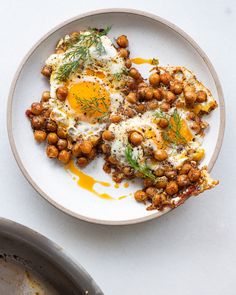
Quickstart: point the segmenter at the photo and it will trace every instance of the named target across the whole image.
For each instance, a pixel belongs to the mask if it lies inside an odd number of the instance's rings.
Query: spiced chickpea
[[[132,64],[132,63],[131,59],[127,58],[125,62],[125,66],[128,68],[131,68]]]
[[[191,125],[191,129],[195,131],[196,135],[197,134],[201,131],[201,127],[199,123],[195,122],[194,121]]]
[[[189,105],[193,105],[195,102],[197,98],[197,94],[193,91],[186,91],[184,94],[186,104]]]
[[[66,129],[61,126],[58,126],[57,133],[58,136],[63,139],[66,139],[67,135],[67,133]]]
[[[133,169],[131,167],[127,166],[123,168],[122,171],[126,176],[132,176],[133,174]]]
[[[49,158],[57,158],[58,154],[58,149],[53,145],[48,145],[46,149],[46,153]]]
[[[178,95],[182,93],[183,89],[183,84],[181,82],[175,81],[170,85],[170,89],[174,94]]]
[[[156,195],[157,189],[155,187],[151,186],[149,187],[147,187],[146,191],[145,191],[148,197],[150,198],[154,197],[155,193]]]
[[[137,146],[141,144],[143,140],[143,136],[139,133],[135,131],[133,132],[129,135],[129,141],[135,146]]]
[[[71,153],[65,150],[61,150],[63,151],[60,151],[58,156],[58,160],[64,164],[67,164],[69,161],[71,157]]]
[[[145,99],[147,100],[151,100],[153,97],[153,89],[151,87],[147,87],[146,89],[145,87]]]
[[[135,110],[139,113],[144,113],[147,109],[147,108],[146,104],[143,103],[139,103],[141,104],[137,104],[135,107]]]
[[[155,183],[156,188],[161,189],[162,189],[166,188],[168,181],[167,177],[163,176],[162,177],[162,178],[158,180],[156,184]]]
[[[161,149],[156,149],[158,150],[154,151],[154,158],[159,161],[163,161],[167,159],[168,157],[168,155],[166,151]]]
[[[153,96],[156,100],[161,101],[162,99],[162,95],[160,90],[158,89],[153,89]]]
[[[177,176],[177,172],[174,170],[169,170],[165,171],[165,176],[169,179],[173,179]]]
[[[47,136],[45,131],[37,130],[35,130],[34,133],[34,137],[36,141],[40,143],[44,141],[45,141],[46,137]]]
[[[198,181],[201,175],[201,174],[200,170],[194,168],[190,169],[190,170],[188,174],[188,177],[191,182],[195,182]]]
[[[42,114],[41,113],[42,117],[44,117],[45,119],[49,119],[50,118],[51,110],[52,109],[47,108],[49,109],[43,109]]]
[[[167,119],[163,118],[159,118],[158,122],[157,123],[157,124],[159,127],[164,129],[168,127],[169,123]]]
[[[111,172],[111,167],[110,163],[106,162],[105,162],[103,166],[103,168],[104,172],[109,173]]]
[[[102,138],[98,135],[93,135],[89,137],[89,141],[91,142],[94,147],[97,146],[101,139]]]
[[[168,112],[170,108],[170,104],[166,102],[162,102],[160,106],[161,111],[166,112]]]
[[[93,147],[89,154],[87,154],[87,158],[90,160],[96,159],[95,158],[97,154],[95,147],[94,149]]]
[[[183,187],[188,186],[190,182],[188,176],[184,174],[180,175],[178,175],[177,178],[177,182],[179,186],[179,187]]]
[[[148,87],[140,87],[139,89],[138,87],[138,91],[137,94],[139,99],[144,99],[145,97],[145,89]]]
[[[196,98],[197,102],[201,103],[206,101],[207,99],[207,93],[204,91],[198,91],[197,94],[197,100]]]
[[[162,205],[166,200],[166,197],[162,194],[157,194],[157,193],[153,196],[152,200],[152,204],[157,207]]]
[[[135,200],[139,202],[143,202],[147,200],[147,195],[144,191],[140,190],[139,190],[135,192],[134,196]]]
[[[111,141],[115,138],[113,133],[111,131],[107,130],[105,130],[102,134],[102,139],[107,141]]]
[[[83,154],[82,153],[80,146],[80,144],[81,143],[77,142],[73,145],[72,150],[72,155],[75,157],[79,157]]]
[[[121,120],[122,119],[120,115],[116,114],[112,115],[111,114],[110,119],[111,123],[119,123]]]
[[[137,102],[137,97],[136,93],[132,92],[131,92],[126,96],[126,100],[130,103],[133,104]]]
[[[119,48],[118,50],[119,56],[124,58],[128,58],[130,53],[129,50],[128,50],[124,48]]]
[[[61,86],[59,87],[58,87],[56,91],[56,95],[59,100],[63,102],[64,101],[66,100],[68,93],[68,88],[65,86]]]
[[[179,189],[178,186],[177,182],[175,181],[172,181],[168,182],[168,183],[166,187],[166,193],[172,196],[173,195],[177,193]]]
[[[88,162],[87,158],[83,157],[79,157],[77,160],[77,165],[82,168],[86,166],[87,166]]]
[[[128,40],[126,35],[123,35],[119,36],[116,40],[117,44],[121,47],[124,48],[128,47]]]
[[[145,178],[143,182],[143,184],[145,188],[153,186],[153,181],[151,179],[147,178]]]
[[[164,170],[165,169],[159,168],[155,170],[154,173],[157,177],[162,177],[164,174]]]
[[[169,85],[172,77],[171,77],[170,73],[166,72],[167,73],[160,74],[160,79],[161,83],[163,83],[165,85]]]
[[[129,117],[130,118],[134,117],[136,113],[134,112],[136,111],[131,108],[127,108],[124,112],[125,116]]]
[[[50,132],[56,132],[57,128],[57,126],[56,122],[55,122],[51,120],[49,120],[46,124],[46,130]]]
[[[45,119],[41,116],[34,116],[33,118],[32,116],[31,124],[33,129],[37,129],[38,130],[43,128],[45,124]]]
[[[157,100],[152,100],[148,101],[146,105],[147,105],[147,109],[152,110],[154,110],[158,108],[158,104]]]
[[[129,71],[129,75],[136,80],[139,80],[141,77],[141,75],[137,69],[133,68],[132,67]]]
[[[176,100],[176,96],[173,92],[169,91],[166,92],[166,97],[165,98],[167,102],[171,104],[172,103]]]
[[[93,147],[93,146],[91,142],[87,140],[84,140],[84,141],[80,143],[80,148],[82,153],[85,154],[89,154],[91,151]]]
[[[52,72],[52,68],[49,66],[46,65],[42,68],[41,73],[41,74],[48,78],[50,78]]]
[[[111,148],[108,144],[102,144],[101,147],[103,153],[106,154],[110,154]]]
[[[150,75],[149,78],[149,83],[153,86],[158,86],[160,82],[160,75],[158,73],[154,73]]]
[[[109,162],[114,165],[118,164],[118,160],[113,156],[109,156],[108,159]]]
[[[42,94],[41,101],[43,102],[47,102],[50,98],[50,91],[44,91]]]
[[[59,151],[60,151],[67,148],[68,143],[67,140],[63,139],[61,139],[59,138],[57,143],[57,147]]]
[[[51,132],[51,134],[50,132],[47,136],[47,142],[52,145],[57,143],[58,141],[58,137],[56,133]]]
[[[31,112],[35,115],[40,115],[42,112],[43,108],[41,103],[35,102],[33,104],[32,102],[31,108]]]
[[[183,164],[183,165],[180,170],[179,173],[180,175],[184,174],[188,174],[188,173],[192,167],[191,164],[187,163]]]

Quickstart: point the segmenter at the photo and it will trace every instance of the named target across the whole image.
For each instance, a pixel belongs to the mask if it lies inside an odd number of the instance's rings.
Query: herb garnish
[[[100,38],[105,35],[110,31],[111,27],[107,27],[103,30],[89,29],[87,34],[80,34],[76,39],[75,43],[71,44],[69,48],[68,52],[65,53],[63,60],[63,64],[59,68],[57,72],[57,79],[60,81],[65,81],[71,74],[76,72],[80,65],[91,58],[89,50],[91,46],[95,46],[97,52],[100,56],[105,53],[105,49]]]
[[[114,76],[116,80],[120,81],[123,75],[128,75],[128,69],[127,68],[123,68],[122,71],[114,74],[112,75]]]

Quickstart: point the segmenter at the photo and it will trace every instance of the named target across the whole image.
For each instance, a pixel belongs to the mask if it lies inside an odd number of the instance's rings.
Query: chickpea
[[[193,122],[191,126],[192,131],[193,130],[198,134],[201,130],[201,125],[200,127],[199,123],[195,122]]]
[[[195,92],[195,87],[191,85],[186,85],[184,88],[184,92]]]
[[[200,170],[193,168],[189,171],[188,175],[188,179],[189,178],[191,182],[195,182],[198,181],[199,177],[200,179],[201,174]]]
[[[126,85],[129,89],[130,90],[134,91],[135,90],[137,89],[137,84],[135,80],[131,81],[127,81],[126,84]]]
[[[77,142],[73,145],[72,150],[72,155],[75,157],[79,157],[83,154],[82,153],[80,146],[80,144],[81,143]]]
[[[52,72],[52,68],[49,66],[46,65],[42,68],[41,73],[41,74],[48,78],[50,78]]]
[[[132,63],[131,59],[127,58],[125,62],[125,66],[128,68],[131,68],[132,64]]]
[[[131,108],[127,108],[124,112],[125,115],[130,118],[134,117],[135,113],[135,111]]]
[[[204,91],[198,91],[197,94],[197,100],[196,98],[197,102],[201,103],[206,101],[207,99],[207,93]]]
[[[111,148],[108,144],[102,144],[101,147],[103,153],[106,154],[110,154]]]
[[[153,181],[151,179],[147,178],[145,178],[143,182],[143,184],[145,188],[153,186]]]
[[[46,132],[40,130],[36,130],[34,133],[34,137],[36,141],[40,143],[44,141],[45,141],[46,137]]]
[[[58,87],[56,91],[56,95],[59,100],[63,102],[64,101],[66,100],[68,93],[68,88],[65,86],[61,86],[59,87]]]
[[[148,84],[145,82],[143,81],[139,83],[138,86],[139,89],[148,87]]]
[[[128,40],[126,35],[122,35],[118,37],[116,41],[119,46],[123,48],[129,47],[128,46]]]
[[[192,167],[189,163],[185,163],[182,167],[180,171],[179,172],[180,175],[184,174],[188,174],[188,173]]]
[[[147,102],[147,109],[152,110],[154,110],[158,108],[158,102],[155,100],[151,100]]]
[[[50,98],[50,91],[44,91],[42,94],[41,101],[43,102],[47,102]]]
[[[102,139],[107,141],[111,141],[115,138],[114,134],[110,131],[109,130],[105,130],[102,134]]]
[[[164,103],[161,103],[160,107],[161,111],[166,112],[168,112],[170,108],[170,104],[166,102],[162,102]]]
[[[49,120],[46,124],[46,130],[50,132],[55,132],[57,130],[57,126],[56,122],[55,122],[51,120]]]
[[[169,85],[172,77],[171,77],[170,73],[167,72],[160,75],[160,81],[165,85]]]
[[[42,112],[43,108],[41,103],[35,102],[36,103],[32,103],[31,108],[31,112],[35,115],[40,115]]]
[[[154,151],[154,158],[159,161],[163,161],[167,159],[168,157],[168,155],[166,151],[161,149],[156,149],[158,150]]]
[[[169,91],[166,92],[166,97],[165,98],[167,102],[171,104],[172,103],[176,100],[176,96],[173,92]]]
[[[108,162],[104,163],[103,168],[104,172],[109,173],[111,173],[111,167],[110,163],[106,163]]]
[[[174,83],[170,85],[170,89],[174,94],[178,95],[182,93],[183,89],[183,84],[181,82],[175,81]]]
[[[187,91],[186,93],[185,91],[184,97],[185,95],[185,100],[186,104],[190,105],[194,104],[197,98],[197,94],[195,92],[191,91]]]
[[[149,78],[149,83],[153,86],[158,86],[160,82],[160,75],[158,73],[154,73],[150,75]]]
[[[155,186],[157,187],[155,188],[162,189],[166,188],[168,181],[167,177],[163,176],[159,181],[158,180]]]
[[[162,177],[164,174],[164,170],[161,168],[157,168],[159,169],[155,170],[154,174],[158,177]]]
[[[130,103],[133,104],[137,102],[137,98],[136,93],[132,92],[131,92],[126,96],[126,100]]]
[[[120,115],[116,114],[112,115],[111,114],[110,119],[111,123],[119,123],[121,120],[122,119]]]
[[[147,196],[150,198],[154,197],[157,191],[158,190],[154,187],[151,186],[147,188],[145,192],[146,192]]]
[[[162,95],[160,90],[158,89],[153,89],[153,97],[159,101],[163,100],[162,99]]]
[[[139,133],[135,131],[133,132],[129,135],[129,141],[135,146],[136,146],[140,145],[143,140],[143,136]]]
[[[177,178],[177,182],[179,186],[180,187],[184,187],[189,185],[189,179],[187,175],[183,174],[184,175],[178,175]]]
[[[163,118],[159,118],[157,125],[162,128],[164,129],[168,127],[169,123],[167,119]]]
[[[31,124],[33,129],[38,129],[36,130],[43,128],[45,123],[45,119],[43,117],[39,116],[34,116],[31,121]]]
[[[145,88],[145,99],[147,100],[151,100],[153,97],[153,89],[149,87]]]
[[[166,187],[166,193],[172,196],[173,195],[177,193],[179,189],[178,190],[178,185],[176,181],[172,181],[168,182],[168,183]]]
[[[71,153],[65,150],[61,150],[63,151],[60,151],[58,156],[58,160],[64,164],[67,164],[69,161],[71,157]]]
[[[137,104],[135,107],[135,110],[139,113],[144,113],[146,111],[147,107],[145,104],[139,103],[141,104]]]
[[[147,195],[144,191],[140,190],[139,190],[135,192],[134,196],[135,200],[139,202],[143,202],[147,200]]]
[[[176,103],[176,107],[179,108],[185,108],[185,103],[183,101],[179,101],[179,99]]]
[[[86,166],[87,166],[88,162],[88,161],[85,157],[81,157],[77,159],[77,165],[82,168]]]
[[[51,109],[43,109],[42,114],[41,115],[46,119],[48,119],[49,118],[51,113]]]
[[[138,93],[138,98],[144,99],[145,97],[145,89],[148,87],[142,87],[138,88],[138,92],[137,95]]]
[[[166,197],[164,195],[160,194],[155,194],[152,199],[152,204],[157,207],[161,205],[166,201]]]
[[[90,141],[86,140],[82,142],[81,141],[80,146],[81,152],[84,154],[89,154],[91,151],[93,147],[92,143]]]
[[[141,77],[141,75],[137,69],[133,68],[131,68],[129,72],[129,75],[136,80],[139,80]]]
[[[165,171],[165,176],[169,179],[173,179],[177,176],[177,172],[174,170],[169,170]]]
[[[133,169],[131,167],[127,166],[123,168],[122,171],[126,176],[132,176],[133,174]]]
[[[49,133],[47,136],[47,142],[50,144],[56,144],[58,141],[58,137],[56,133]]]
[[[58,149],[53,145],[48,145],[46,149],[47,156],[50,158],[57,158],[58,154]]]
[[[119,56],[124,58],[128,58],[130,53],[129,50],[123,48],[119,48],[118,50],[119,54]]]
[[[118,161],[114,156],[110,156],[109,155],[108,160],[111,164],[115,165],[119,162]]]
[[[58,126],[57,133],[57,134],[60,138],[65,139],[67,138],[67,133],[66,129],[61,126]]]
[[[59,138],[57,143],[57,147],[59,151],[66,149],[68,144],[67,140],[63,139],[61,139]]]
[[[95,147],[94,149],[93,147],[91,151],[87,156],[87,158],[90,160],[96,159],[95,158],[97,154]]]
[[[95,148],[96,145],[97,146],[101,139],[102,138],[98,135],[93,135],[91,136],[90,136],[89,140]]]

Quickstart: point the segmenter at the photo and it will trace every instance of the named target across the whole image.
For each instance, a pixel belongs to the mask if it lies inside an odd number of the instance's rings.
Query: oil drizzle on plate
[[[151,64],[152,66],[153,62],[153,59],[147,59],[136,57],[138,58],[135,58],[131,59],[132,62],[136,64]]]
[[[65,169],[75,175],[79,177],[78,181],[77,179],[77,184],[82,188],[104,199],[113,199],[111,196],[105,193],[99,193],[94,189],[94,185],[97,183],[105,187],[109,187],[110,185],[110,183],[97,180],[90,176],[85,173],[77,168],[74,163],[72,159],[68,164],[65,165]]]

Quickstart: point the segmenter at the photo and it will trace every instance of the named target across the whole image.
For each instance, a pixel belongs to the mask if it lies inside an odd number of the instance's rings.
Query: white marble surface
[[[73,0],[61,1],[34,1],[0,0],[1,43],[0,48],[0,98],[1,102],[0,111],[0,215],[28,226],[45,235],[60,245],[86,268],[107,295],[133,294],[138,295],[170,295],[200,295],[232,295],[236,294],[235,270],[236,266],[236,195],[234,191],[234,185],[236,181],[236,130],[235,99],[236,63],[235,55],[236,49],[236,4],[234,0],[163,1],[159,0],[137,1],[126,0],[114,1],[78,1]],[[16,68],[28,49],[47,31],[62,21],[82,12],[101,8],[118,6],[146,10],[168,19],[179,26],[192,36],[206,52],[215,66],[221,80],[226,100],[227,120],[225,138],[221,153],[213,170],[213,176],[221,180],[220,184],[215,190],[205,193],[203,198],[192,199],[173,212],[157,220],[132,226],[119,226],[115,227],[94,225],[73,219],[54,208],[45,201],[35,192],[22,175],[13,158],[9,145],[6,128],[6,108],[8,91]]]

